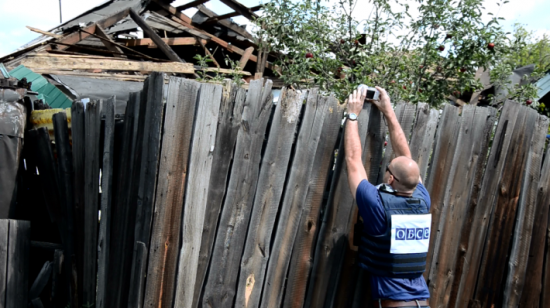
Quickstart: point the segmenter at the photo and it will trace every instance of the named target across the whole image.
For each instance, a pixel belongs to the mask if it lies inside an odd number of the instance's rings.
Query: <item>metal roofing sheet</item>
[[[536,84],[538,90],[537,94],[538,96],[537,100],[541,98],[550,92],[550,74],[547,74],[547,75],[540,79]]]
[[[43,95],[46,103],[53,108],[67,108],[72,105],[72,101],[62,92],[55,86],[51,84],[41,75],[36,73],[22,65],[20,65],[11,71],[10,74],[14,77],[20,80],[26,78],[28,82],[32,82],[31,86],[31,90]]]

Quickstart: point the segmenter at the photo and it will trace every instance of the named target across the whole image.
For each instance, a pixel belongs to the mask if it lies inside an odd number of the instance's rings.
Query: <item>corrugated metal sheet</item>
[[[538,100],[550,92],[550,74],[547,74],[547,75],[540,79],[536,84],[536,85],[538,89],[538,94],[537,92],[538,98],[535,100]]]
[[[72,104],[72,100],[70,99],[61,91],[55,86],[49,83],[44,77],[39,74],[35,73],[29,69],[22,65],[20,65],[10,72],[11,76],[12,76],[20,80],[26,78],[28,82],[32,82],[31,90],[37,92],[42,95],[44,100],[47,104],[53,108],[69,108]]]
[[[10,75],[8,71],[5,67],[3,63],[0,63],[0,77],[7,78],[5,79],[10,78]]]

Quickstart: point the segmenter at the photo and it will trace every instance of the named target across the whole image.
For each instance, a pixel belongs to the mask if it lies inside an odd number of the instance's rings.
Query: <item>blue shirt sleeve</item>
[[[356,197],[356,201],[360,215],[363,219],[364,225],[364,231],[372,235],[380,235],[384,234],[387,228],[385,211],[381,202],[377,188],[365,179],[357,186]]]
[[[357,188],[356,195],[356,200],[360,216],[363,218],[364,226],[364,231],[371,235],[380,235],[384,234],[387,228],[386,215],[385,211],[379,196],[378,189],[365,179],[366,180],[361,181]],[[431,206],[431,202],[429,194],[423,184],[419,183],[416,188],[426,202],[429,210]]]

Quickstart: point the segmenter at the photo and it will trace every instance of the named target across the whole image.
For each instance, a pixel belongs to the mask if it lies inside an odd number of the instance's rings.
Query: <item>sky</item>
[[[0,56],[7,55],[40,35],[31,31],[25,27],[30,26],[43,30],[50,30],[59,24],[59,1],[61,1],[63,21],[67,21],[88,10],[107,1],[103,0],[19,0],[15,2],[10,0],[0,0]],[[495,0],[485,0],[486,9],[506,19],[503,23],[507,31],[511,31],[514,23],[518,22],[524,24],[528,30],[532,31],[539,36],[545,33],[550,34],[550,18],[546,17],[550,14],[550,0],[511,0],[499,10]],[[368,0],[359,0],[354,12],[356,18],[364,19],[372,9]],[[211,0],[204,5],[218,14],[232,13],[232,10],[218,0]],[[242,4],[250,7],[255,6],[268,0],[239,0]],[[235,17],[234,21],[241,24],[249,24],[245,17]],[[177,0],[172,4],[176,6],[190,2],[190,0]],[[193,15],[196,9],[189,9],[184,12],[189,16]],[[415,11],[411,8],[410,12]]]

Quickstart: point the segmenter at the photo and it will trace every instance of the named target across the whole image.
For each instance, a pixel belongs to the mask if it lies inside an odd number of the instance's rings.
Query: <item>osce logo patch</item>
[[[395,240],[422,240],[429,239],[430,235],[430,228],[426,227],[427,228],[396,228],[395,236]]]
[[[395,254],[400,254],[423,253],[428,251],[430,238],[431,214],[413,214],[409,215],[401,214],[395,214],[391,216],[391,240],[390,253]]]

